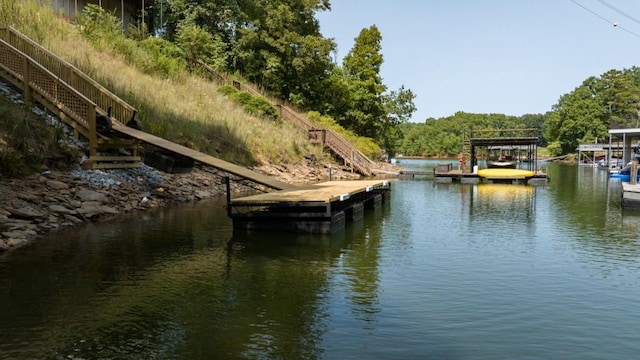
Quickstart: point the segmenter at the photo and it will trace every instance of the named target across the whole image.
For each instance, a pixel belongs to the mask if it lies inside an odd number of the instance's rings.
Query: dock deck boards
[[[199,162],[222,170],[227,172],[269,187],[278,190],[291,189],[296,186],[278,180],[266,175],[260,174],[243,167],[214,157],[189,148],[150,134],[143,131],[137,130],[114,121],[113,126],[113,130],[152,145],[195,160]]]
[[[341,195],[348,194],[349,196],[378,187],[386,186],[387,181],[383,180],[360,180],[358,181],[332,181],[315,184],[305,185],[301,185],[291,189],[287,189],[274,192],[255,195],[230,200],[232,204],[252,203],[280,203],[303,202],[319,202],[328,203],[340,199]]]

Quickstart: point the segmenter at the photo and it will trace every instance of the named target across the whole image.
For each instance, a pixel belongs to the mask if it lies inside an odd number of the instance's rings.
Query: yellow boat
[[[483,169],[478,171],[478,176],[488,179],[525,179],[531,177],[535,175],[534,171],[520,169],[502,168],[489,168],[487,169]]]

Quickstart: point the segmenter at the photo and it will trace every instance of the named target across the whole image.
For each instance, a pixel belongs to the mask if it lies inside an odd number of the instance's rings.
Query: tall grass
[[[266,163],[296,163],[302,161],[305,155],[312,154],[318,158],[323,158],[322,149],[307,142],[305,134],[287,124],[247,114],[241,106],[220,93],[218,85],[185,71],[180,71],[169,77],[155,75],[131,65],[125,56],[104,44],[96,48],[82,36],[77,27],[60,18],[47,7],[41,7],[30,1],[2,0],[0,7],[0,21],[11,25],[40,43],[54,53],[73,64],[107,88],[139,110],[138,119],[142,121],[145,131],[226,160],[247,165]]]

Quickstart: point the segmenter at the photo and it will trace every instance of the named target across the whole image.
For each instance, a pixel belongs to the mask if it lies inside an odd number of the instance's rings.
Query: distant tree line
[[[463,136],[473,130],[507,129],[531,128],[536,129],[540,140],[540,146],[545,146],[551,155],[574,153],[580,143],[608,142],[608,131],[613,128],[640,128],[640,68],[634,67],[629,69],[617,70],[610,70],[598,77],[592,76],[587,79],[570,93],[562,95],[550,111],[544,114],[528,114],[520,116],[508,116],[500,114],[472,114],[459,112],[451,116],[437,119],[429,118],[423,123],[408,123],[402,125],[402,139],[397,147],[399,153],[410,155],[439,156],[451,156],[459,153],[462,149]]]
[[[451,157],[460,153],[463,149],[463,140],[469,138],[471,131],[486,130],[535,129],[539,136],[546,116],[539,114],[529,114],[517,117],[500,114],[478,114],[458,112],[451,116],[437,119],[429,118],[423,123],[407,123],[402,125],[403,137],[398,148],[398,152],[405,155],[413,155],[435,157]],[[540,145],[544,146],[543,138]]]

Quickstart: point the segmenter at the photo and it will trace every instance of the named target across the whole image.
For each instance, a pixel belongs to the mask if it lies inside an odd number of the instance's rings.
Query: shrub
[[[261,96],[257,96],[237,89],[229,85],[224,85],[219,88],[219,91],[233,100],[243,105],[244,108],[247,113],[271,120],[278,120],[280,116],[278,112],[268,99]]]

